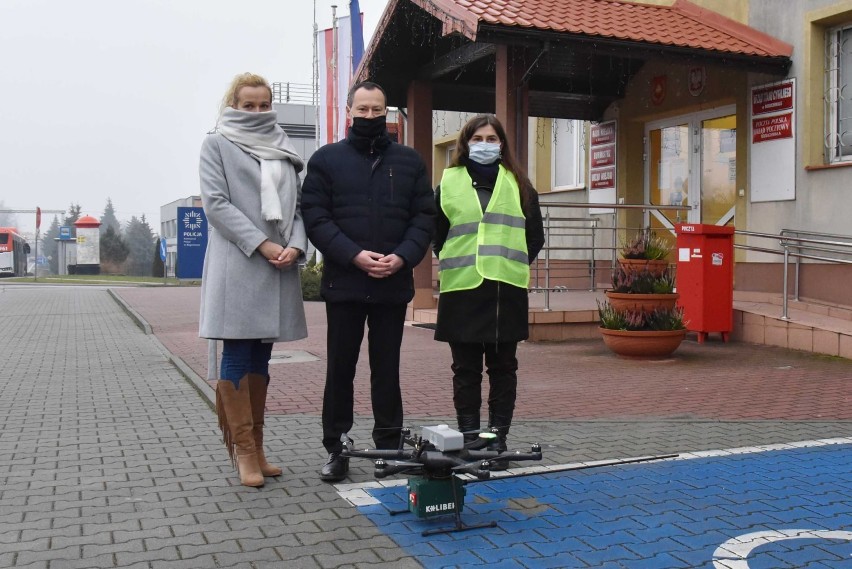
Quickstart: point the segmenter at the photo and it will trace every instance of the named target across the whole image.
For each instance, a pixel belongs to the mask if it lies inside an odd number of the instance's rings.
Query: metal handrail
[[[600,227],[598,218],[551,217],[550,208],[565,209],[602,209],[643,210],[689,211],[693,208],[689,206],[638,204],[573,203],[556,203],[540,202],[543,213],[545,239],[544,254],[544,263],[545,287],[535,286],[536,290],[543,290],[545,294],[544,311],[550,311],[550,292],[555,289],[550,286],[550,251],[562,251],[581,250],[590,252],[590,290],[596,290],[596,261],[595,252],[605,250],[611,252],[613,265],[616,261],[617,239],[618,231],[632,229],[627,227],[620,227],[614,224],[610,227]],[[583,228],[571,228],[588,230],[591,241],[591,247],[554,246],[549,245],[552,236],[582,236],[586,234],[565,234],[552,232],[553,223],[558,221],[571,221],[590,222],[592,226]],[[597,231],[611,229],[613,237],[611,247],[597,246]],[[539,268],[536,264],[536,283],[538,283],[538,274]]]
[[[800,266],[800,259],[806,259],[841,264],[852,264],[852,236],[807,231],[791,229],[782,229],[779,234],[773,234],[740,230],[735,231],[736,235],[777,240],[784,251],[748,245],[735,244],[734,247],[739,249],[783,255],[782,300],[782,320],[790,320],[788,313],[789,287],[789,265],[791,256],[795,259],[795,265],[794,300],[799,301]],[[796,237],[792,235],[808,235],[814,237],[825,237],[829,239],[815,239],[803,237]],[[834,253],[834,256],[815,255],[811,252]],[[838,256],[847,256],[851,258],[844,258]]]
[[[313,105],[317,105],[316,94],[312,85],[308,84],[287,82],[274,82],[272,85],[274,103],[292,103]]]
[[[590,251],[591,290],[595,290],[596,251],[611,251],[613,265],[616,261],[616,238],[619,230],[641,229],[618,226],[600,226],[598,218],[584,217],[559,217],[550,215],[550,208],[567,209],[581,208],[600,209],[690,211],[690,206],[672,206],[644,204],[557,203],[540,202],[543,211],[545,235],[544,262],[545,287],[534,287],[545,292],[545,312],[550,310],[549,293],[555,289],[550,286],[550,251]],[[802,259],[831,263],[852,265],[852,236],[809,231],[785,228],[778,234],[763,233],[736,229],[735,235],[777,240],[781,250],[752,245],[734,244],[734,248],[783,256],[783,290],[782,319],[789,320],[788,312],[789,266],[791,257],[795,261],[794,300],[799,301],[800,269]],[[592,241],[592,247],[572,246],[551,246],[551,237],[582,237],[588,233],[560,232],[554,231],[554,222],[590,222],[591,226],[572,229],[588,231]],[[602,230],[611,230],[613,235],[612,246],[596,246],[596,234]],[[536,264],[536,284],[540,268]]]

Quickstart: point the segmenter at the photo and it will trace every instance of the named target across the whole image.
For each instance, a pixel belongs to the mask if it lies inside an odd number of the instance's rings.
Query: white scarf
[[[289,241],[295,210],[299,185],[298,173],[304,168],[304,162],[295,150],[287,135],[277,123],[277,115],[276,111],[260,112],[243,111],[226,106],[220,115],[216,130],[227,139],[258,160],[261,166],[261,184],[260,191],[262,216],[266,221],[279,221],[279,230],[285,242]],[[288,160],[294,168],[286,167],[283,160]]]

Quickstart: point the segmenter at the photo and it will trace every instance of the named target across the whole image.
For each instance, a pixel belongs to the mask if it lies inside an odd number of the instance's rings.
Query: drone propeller
[[[378,459],[376,462],[376,466],[379,466],[379,463],[382,462],[387,465],[395,467],[405,467],[416,468],[423,467],[422,463],[406,461],[387,460],[383,459]]]
[[[478,467],[482,469],[487,469],[488,466],[491,459],[486,460],[484,459],[479,459],[467,462],[458,465],[451,468],[451,470],[456,471],[462,471],[468,469],[472,467]]]

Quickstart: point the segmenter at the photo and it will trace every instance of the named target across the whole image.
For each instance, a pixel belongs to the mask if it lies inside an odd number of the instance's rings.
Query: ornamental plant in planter
[[[639,271],[619,266],[612,271],[612,289],[605,292],[609,302],[617,311],[640,310],[648,313],[660,308],[673,309],[679,296],[674,290],[675,281],[669,267],[664,267],[662,271],[657,273],[645,268]]]
[[[642,310],[617,310],[608,302],[599,303],[598,308],[601,325],[600,328],[605,345],[617,355],[630,358],[659,359],[667,357],[676,350],[685,336],[686,330],[682,308],[659,308],[649,312]]]
[[[649,229],[640,231],[630,240],[622,243],[620,250],[619,266],[637,271],[645,269],[655,274],[659,274],[668,267],[667,259],[672,249],[672,245],[666,240]]]

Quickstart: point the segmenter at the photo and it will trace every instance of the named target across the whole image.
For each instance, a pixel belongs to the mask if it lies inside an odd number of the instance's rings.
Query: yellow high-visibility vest
[[[441,207],[450,222],[450,228],[439,258],[440,292],[474,289],[486,279],[504,282],[522,288],[528,288],[530,277],[529,259],[526,241],[526,222],[521,203],[518,182],[501,164],[492,196],[484,213],[470,176],[464,166],[445,169],[441,182]]]

